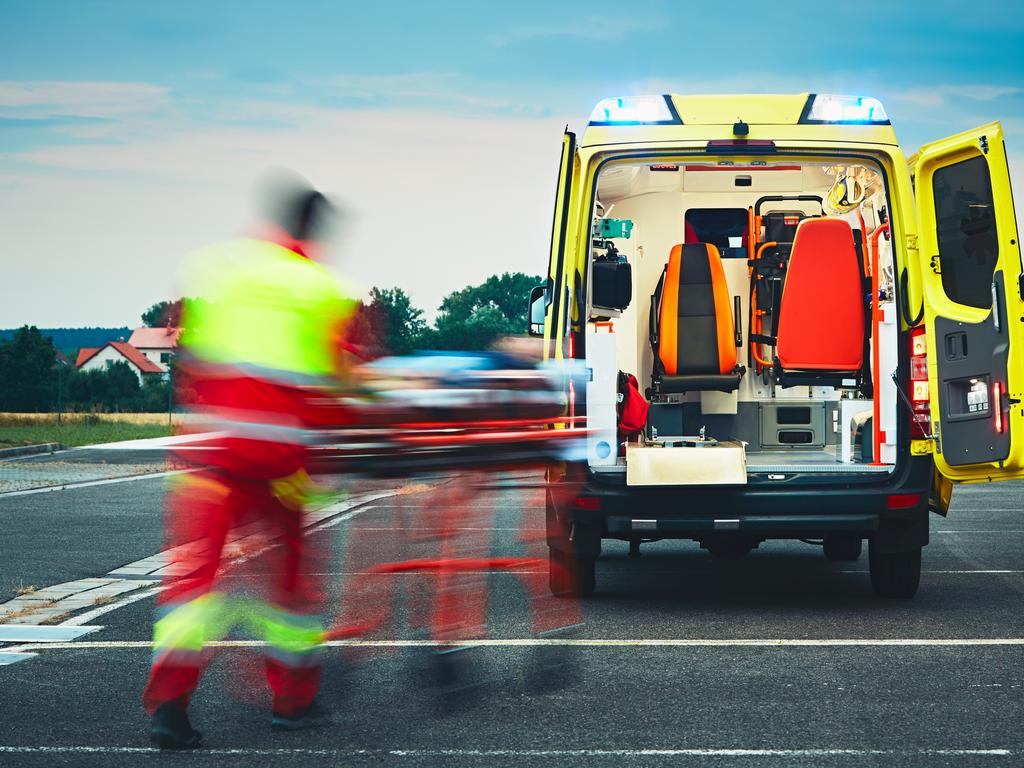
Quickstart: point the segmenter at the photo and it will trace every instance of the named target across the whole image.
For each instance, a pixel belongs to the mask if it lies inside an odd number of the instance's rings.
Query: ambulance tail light
[[[823,124],[848,124],[889,125],[890,121],[884,107],[878,99],[871,97],[864,97],[826,94],[809,94],[800,123]]]
[[[679,124],[681,121],[668,95],[644,95],[629,97],[604,99],[597,104],[590,117],[590,125],[640,125]]]
[[[578,496],[573,499],[572,504],[573,507],[580,510],[593,511],[600,511],[601,507],[601,500],[599,497],[589,496]]]
[[[910,398],[914,415],[911,426],[911,439],[926,439],[931,432],[930,395],[928,376],[927,341],[924,327],[919,327],[911,330],[910,387]]]
[[[1003,434],[1005,427],[1003,419],[1002,398],[1002,386],[1000,382],[994,382],[992,385],[993,421],[994,430],[998,434]]]
[[[910,494],[894,494],[887,496],[887,508],[891,510],[904,509],[912,508],[920,504],[922,494],[912,493]]]

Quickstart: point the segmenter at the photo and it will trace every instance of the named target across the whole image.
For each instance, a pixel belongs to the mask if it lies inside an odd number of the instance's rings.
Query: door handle
[[[991,286],[992,300],[992,316],[994,328],[997,332],[1001,332],[1000,315],[999,290],[997,282],[993,282]]]

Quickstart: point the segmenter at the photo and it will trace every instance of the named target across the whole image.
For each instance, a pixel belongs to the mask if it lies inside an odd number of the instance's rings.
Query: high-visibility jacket
[[[338,332],[355,307],[354,299],[344,296],[336,279],[320,264],[272,242],[243,239],[202,250],[189,259],[183,274],[186,299],[180,342],[196,359],[208,363],[239,367],[265,378],[302,386],[333,375],[337,370]]]
[[[182,402],[205,417],[208,427],[227,433],[224,454],[209,456],[211,463],[251,475],[277,477],[290,474],[302,466],[300,446],[309,440],[309,428],[324,420],[310,395],[337,383],[342,331],[356,304],[322,265],[270,241],[242,239],[201,250],[187,260],[183,273],[183,291],[186,296],[180,341],[184,354],[178,389]]]

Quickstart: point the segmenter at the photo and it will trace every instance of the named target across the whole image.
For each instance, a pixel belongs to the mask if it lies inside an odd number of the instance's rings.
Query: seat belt
[[[654,293],[651,298],[649,318],[649,337],[653,353],[653,365],[652,378],[660,380],[660,362],[659,347],[660,343],[659,330],[659,324],[661,305],[661,299],[668,266],[666,262],[660,277]]]

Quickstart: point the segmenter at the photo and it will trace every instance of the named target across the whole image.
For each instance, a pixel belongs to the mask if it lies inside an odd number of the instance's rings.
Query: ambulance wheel
[[[862,541],[859,537],[847,536],[825,536],[823,543],[823,547],[825,558],[830,561],[857,561],[862,553]]]
[[[907,552],[889,553],[877,553],[872,543],[869,547],[869,565],[872,588],[877,597],[888,598],[912,598],[918,589],[921,569],[921,547]]]
[[[576,553],[568,553],[549,547],[549,585],[551,593],[558,597],[588,597],[592,595],[596,587],[596,556]]]

